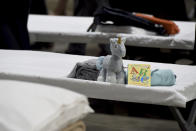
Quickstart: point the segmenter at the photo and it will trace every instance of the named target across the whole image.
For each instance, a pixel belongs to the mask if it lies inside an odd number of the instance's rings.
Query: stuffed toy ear
[[[117,38],[110,38],[110,48],[111,50],[115,48],[117,42]]]
[[[116,42],[115,38],[110,38],[110,44],[115,44]]]
[[[124,44],[126,42],[126,38],[124,37],[122,37],[121,40],[121,44]]]

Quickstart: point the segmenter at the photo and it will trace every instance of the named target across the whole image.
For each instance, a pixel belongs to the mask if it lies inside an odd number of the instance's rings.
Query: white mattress
[[[81,62],[95,57],[86,56],[70,55],[64,54],[43,52],[31,51],[18,51],[4,50],[0,50],[0,79],[8,79],[28,81],[39,83],[43,83],[69,89],[80,93],[84,94],[89,97],[94,98],[113,100],[143,103],[163,105],[171,106],[184,107],[186,106],[186,102],[190,101],[196,98],[196,66],[169,64],[158,63],[138,61],[124,60],[124,67],[129,63],[146,63],[151,65],[152,69],[171,69],[177,76],[176,85],[172,86],[163,86],[143,87],[128,85],[114,84],[103,82],[92,81],[82,80],[67,78],[66,77],[70,72],[77,62]]]
[[[93,110],[89,107],[87,98],[80,94],[64,89],[53,86],[46,85],[35,83],[20,81],[10,80],[6,80],[0,79],[0,130],[3,131],[56,131],[65,128],[69,125],[85,117],[89,113]]]
[[[29,17],[28,26],[30,37],[32,41],[53,42],[60,42],[65,43],[74,42],[91,43],[89,44],[100,43],[109,43],[109,38],[119,35],[127,38],[126,45],[137,46],[148,47],[165,48],[178,49],[182,49],[193,50],[195,42],[195,22],[174,21],[178,26],[181,32],[176,35],[170,36],[157,36],[142,29],[133,27],[121,27],[113,26],[103,29],[98,28],[96,32],[86,32],[89,27],[93,21],[93,17],[83,17],[63,16],[59,16],[37,15],[30,15]]]

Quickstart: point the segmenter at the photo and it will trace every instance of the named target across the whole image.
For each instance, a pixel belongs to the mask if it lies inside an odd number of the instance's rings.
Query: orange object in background
[[[153,16],[146,15],[141,13],[135,13],[136,16],[146,19],[153,22],[153,23],[162,24],[165,29],[167,34],[172,35],[179,33],[180,30],[179,29],[177,25],[172,21],[167,20],[158,18]]]

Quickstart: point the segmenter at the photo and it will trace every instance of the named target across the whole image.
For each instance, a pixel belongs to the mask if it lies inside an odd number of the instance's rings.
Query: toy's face
[[[110,41],[110,47],[112,54],[120,57],[124,57],[126,54],[126,49],[124,44],[126,40],[125,38],[121,38],[120,42],[119,39],[120,38],[111,38]]]

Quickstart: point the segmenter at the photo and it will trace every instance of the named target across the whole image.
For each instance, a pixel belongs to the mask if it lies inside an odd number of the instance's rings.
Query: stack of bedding
[[[13,80],[5,79],[0,79],[0,130],[3,131],[85,131],[85,124],[81,120],[89,113],[94,112],[89,106],[87,98],[83,95],[64,89],[54,86],[47,85],[29,82]]]

